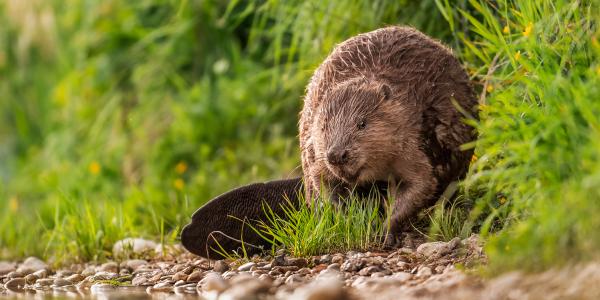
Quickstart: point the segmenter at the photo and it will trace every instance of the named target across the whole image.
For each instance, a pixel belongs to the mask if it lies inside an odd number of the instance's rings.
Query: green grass
[[[301,204],[296,208],[290,205],[284,210],[284,214],[280,216],[274,214],[270,208],[266,207],[268,220],[258,223],[253,229],[266,239],[271,241],[276,249],[284,249],[289,253],[295,256],[311,256],[329,253],[345,252],[351,250],[359,250],[363,251],[381,249],[385,241],[386,218],[383,214],[378,200],[379,196],[375,194],[367,198],[360,198],[356,196],[350,196],[342,207],[334,205],[331,201],[321,199],[310,205],[304,205],[304,200],[300,197]]]
[[[475,145],[478,158],[465,181],[465,197],[476,202],[469,219],[483,218],[480,230],[488,240],[486,249],[493,271],[517,268],[535,270],[579,260],[598,258],[600,242],[600,224],[597,217],[600,213],[600,158],[600,52],[598,23],[600,19],[597,3],[586,1],[500,1],[496,4],[480,1],[470,1],[471,12],[445,8],[445,13],[463,47],[460,53],[476,81],[486,87],[480,99],[481,122],[476,124],[480,136]],[[437,1],[442,7],[445,1]]]

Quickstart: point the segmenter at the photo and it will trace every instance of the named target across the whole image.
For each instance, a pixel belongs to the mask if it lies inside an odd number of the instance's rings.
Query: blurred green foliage
[[[391,24],[409,24],[451,45],[474,80],[481,103],[480,139],[475,143],[477,158],[461,188],[461,201],[474,203],[465,224],[441,210],[433,216],[438,232],[431,235],[447,238],[456,233],[465,234],[468,227],[480,231],[488,242],[486,247],[493,271],[514,268],[543,268],[565,262],[599,257],[600,241],[600,107],[600,39],[598,3],[591,1],[462,0],[400,1],[341,0],[337,1],[235,1],[161,1],[5,0],[0,3],[0,259],[34,254],[60,261],[102,259],[110,255],[110,246],[117,240],[130,235],[173,240],[191,212],[212,197],[241,184],[300,175],[296,125],[303,91],[310,74],[336,43],[356,34]]]
[[[113,242],[125,236],[137,235],[156,238],[160,235],[174,236],[196,208],[212,197],[233,187],[257,181],[300,175],[296,125],[304,88],[311,73],[335,44],[353,35],[390,24],[411,24],[437,37],[450,39],[450,34],[433,2],[389,1],[161,1],[5,0],[0,3],[0,247],[0,257],[39,255],[61,260],[103,259]]]

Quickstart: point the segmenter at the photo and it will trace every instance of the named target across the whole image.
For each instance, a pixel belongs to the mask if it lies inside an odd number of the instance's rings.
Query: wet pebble
[[[137,286],[143,286],[148,285],[150,284],[148,278],[143,276],[138,276],[132,279],[132,285]]]
[[[214,263],[213,271],[221,273],[228,271],[230,268],[228,264],[224,261],[223,260],[219,260]]]
[[[220,274],[216,273],[209,273],[198,284],[198,287],[205,291],[209,292],[213,291],[219,293],[225,290],[229,287],[229,284],[222,278]]]
[[[48,266],[45,262],[40,259],[36,257],[29,257],[24,260],[22,264],[19,265],[16,271],[21,273],[25,275],[35,272],[39,270],[46,269],[48,268]]]
[[[5,288],[11,291],[16,292],[23,290],[26,284],[26,280],[23,278],[12,278],[14,279],[10,279],[5,285]]]
[[[69,285],[72,285],[72,282],[66,279],[60,278],[58,278],[54,280],[53,285],[55,287],[61,287]]]
[[[182,272],[178,272],[172,276],[172,280],[174,281],[178,281],[183,280],[181,281],[187,280],[188,276],[186,273]]]
[[[202,279],[203,275],[201,271],[193,271],[187,278],[187,282],[191,282],[195,283],[200,281]]]
[[[256,266],[256,263],[252,262],[247,262],[249,263],[244,264],[239,267],[238,266],[238,271],[249,271],[252,267]]]
[[[118,271],[118,264],[115,262],[109,262],[102,264],[98,269],[98,271],[102,272],[117,273]]]

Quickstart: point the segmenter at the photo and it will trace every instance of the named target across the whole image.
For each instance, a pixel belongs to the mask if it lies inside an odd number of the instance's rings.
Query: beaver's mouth
[[[359,177],[363,168],[364,167],[360,167],[353,169],[355,170],[349,170],[348,168],[332,166],[328,165],[328,166],[330,170],[333,174],[335,176],[346,183],[351,184],[355,184]]]

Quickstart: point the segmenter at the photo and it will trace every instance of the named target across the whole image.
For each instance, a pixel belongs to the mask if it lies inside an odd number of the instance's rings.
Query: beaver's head
[[[397,156],[401,151],[402,141],[406,110],[399,99],[398,92],[393,90],[388,84],[377,80],[360,78],[342,83],[327,92],[317,110],[313,125],[313,139],[316,159],[325,165],[334,176],[350,184],[354,185],[381,180],[386,180],[391,170],[391,163],[396,160]]]

